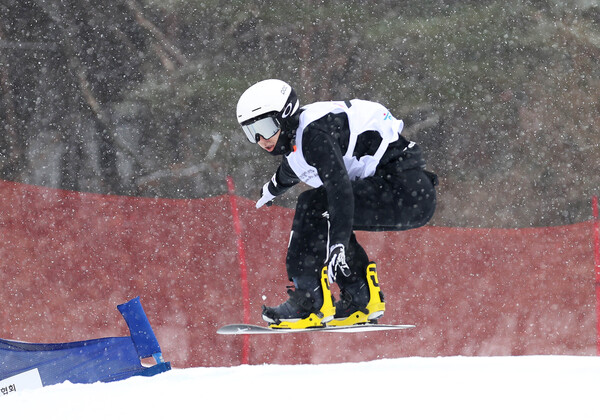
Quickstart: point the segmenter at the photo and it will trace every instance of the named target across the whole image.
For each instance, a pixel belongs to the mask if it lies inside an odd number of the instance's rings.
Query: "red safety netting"
[[[593,221],[559,227],[520,229],[469,229],[428,227],[406,232],[374,233],[358,232],[358,237],[372,259],[378,263],[379,278],[388,305],[383,323],[416,323],[418,328],[406,331],[351,334],[310,334],[243,338],[216,335],[218,326],[243,321],[244,308],[238,245],[244,247],[249,321],[261,324],[261,304],[275,305],[286,299],[285,254],[293,210],[277,207],[255,210],[253,202],[239,197],[231,202],[228,196],[194,200],[149,199],[70,192],[0,181],[0,303],[0,338],[37,342],[60,342],[127,334],[121,325],[116,305],[139,295],[166,357],[175,367],[236,365],[245,358],[250,363],[314,363],[356,361],[405,356],[557,354],[596,355],[596,304],[594,270]],[[238,244],[231,205],[237,205],[242,240]]]

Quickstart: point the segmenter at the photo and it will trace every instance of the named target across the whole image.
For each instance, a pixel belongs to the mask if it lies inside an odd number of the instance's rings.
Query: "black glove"
[[[327,267],[328,279],[330,283],[336,282],[337,273],[338,269],[345,277],[350,277],[351,271],[346,261],[345,252],[345,248],[343,244],[335,244],[330,247],[327,258],[325,264]]]

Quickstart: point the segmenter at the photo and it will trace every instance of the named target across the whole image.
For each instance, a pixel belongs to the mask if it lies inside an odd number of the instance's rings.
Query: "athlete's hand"
[[[269,186],[269,182],[267,182],[263,187],[261,193],[262,194],[261,198],[257,201],[256,206],[257,209],[261,207],[266,204],[268,206],[272,205],[272,201],[275,197],[274,195],[270,193],[268,186]]]
[[[331,284],[336,281],[337,274],[338,270],[346,277],[350,277],[351,271],[346,261],[345,252],[345,248],[343,244],[335,244],[330,247],[327,258],[325,264],[327,267],[328,279]]]

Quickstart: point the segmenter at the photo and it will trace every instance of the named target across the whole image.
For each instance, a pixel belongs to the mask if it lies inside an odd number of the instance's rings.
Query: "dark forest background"
[[[175,198],[199,198],[227,193],[226,176],[234,177],[239,195],[256,199],[260,188],[279,163],[246,141],[234,118],[238,96],[250,85],[265,78],[281,78],[294,86],[303,102],[360,97],[381,102],[406,123],[405,136],[423,145],[429,168],[440,176],[439,207],[432,224],[447,226],[518,227],[560,225],[590,220],[592,196],[600,194],[600,7],[597,0],[509,0],[497,1],[453,0],[389,1],[284,1],[114,0],[0,0],[0,175],[2,179],[64,189],[109,194]],[[277,205],[292,206],[301,187],[276,200]]]

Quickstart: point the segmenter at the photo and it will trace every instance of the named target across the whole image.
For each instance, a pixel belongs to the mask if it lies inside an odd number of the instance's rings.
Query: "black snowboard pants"
[[[421,227],[429,221],[433,215],[436,204],[435,186],[437,179],[436,175],[419,168],[406,170],[402,170],[389,163],[369,178],[352,181],[355,206],[353,224],[353,231],[400,231]],[[302,276],[314,276],[318,277],[326,259],[328,235],[328,221],[324,214],[328,209],[326,192],[324,186],[301,193],[297,202],[286,260],[287,272],[290,279]],[[346,252],[346,260],[352,271],[351,276],[342,281],[351,282],[364,278],[369,259],[364,249],[357,241],[354,232],[352,232]],[[344,276],[338,275],[338,282]]]

